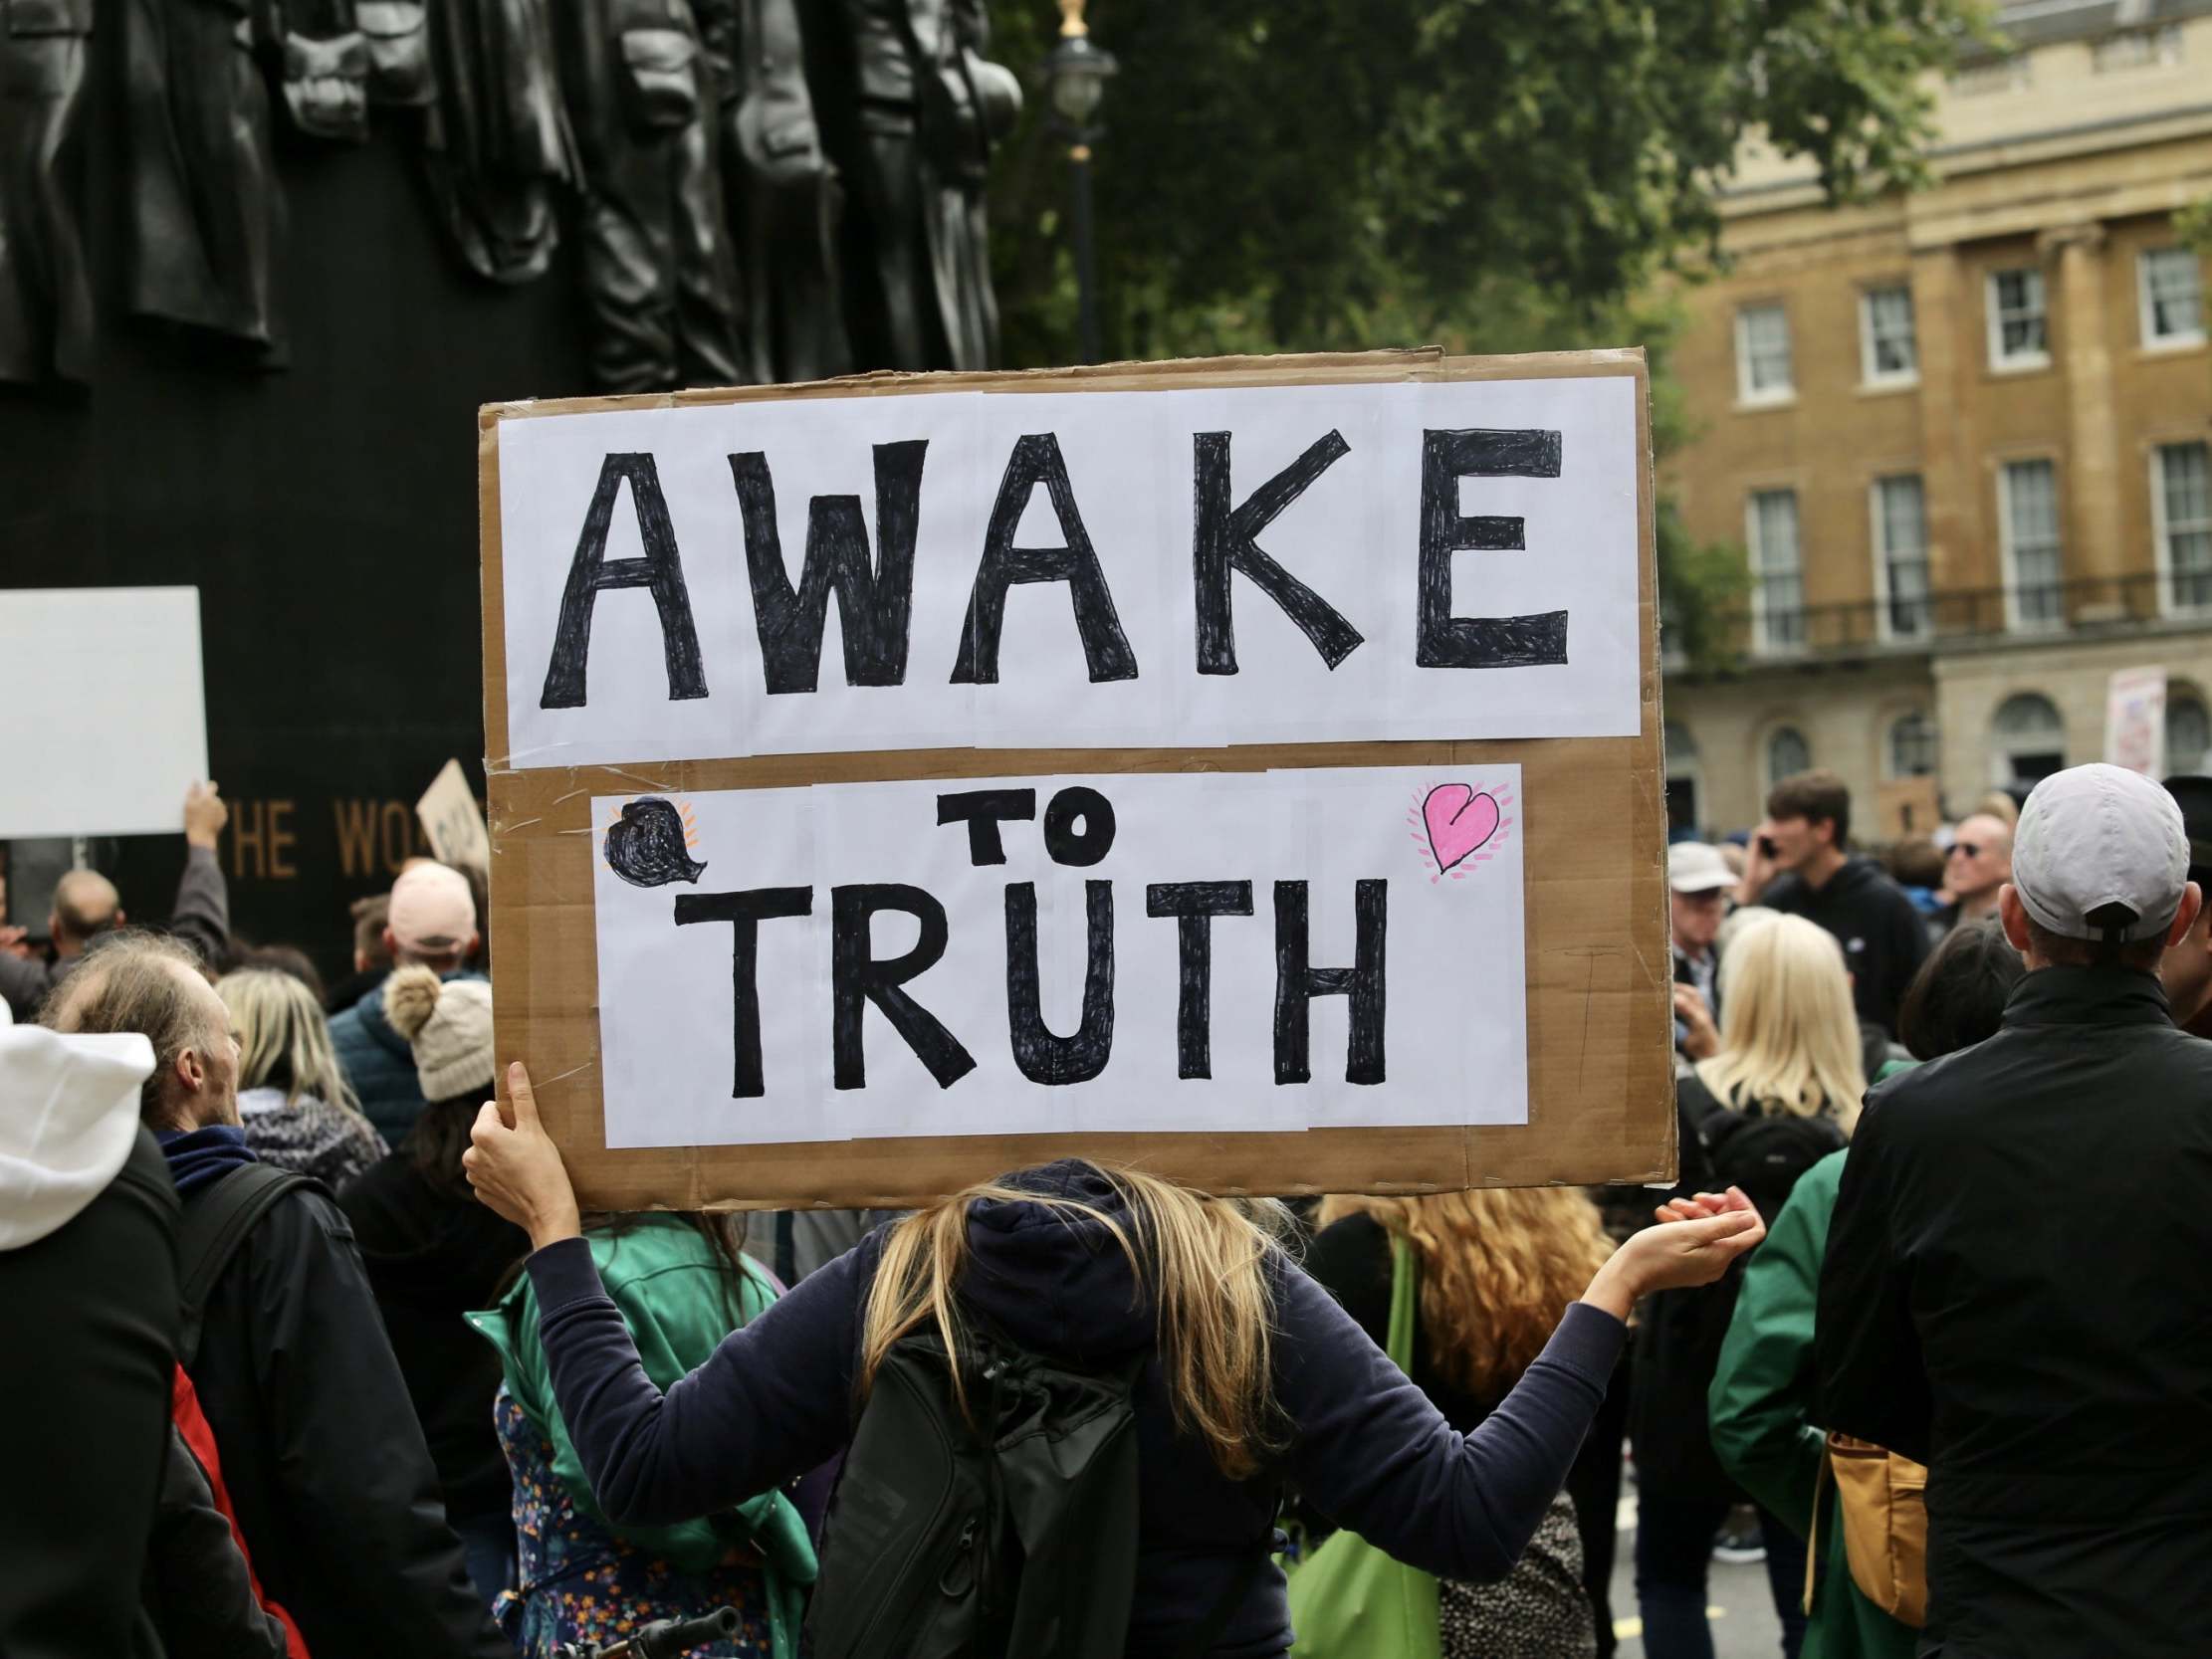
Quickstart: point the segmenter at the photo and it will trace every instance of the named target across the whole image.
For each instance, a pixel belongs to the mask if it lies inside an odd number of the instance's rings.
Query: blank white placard
[[[186,790],[208,770],[198,589],[191,587],[29,589],[0,591],[0,661],[8,665],[8,714],[0,729],[0,839],[179,832]]]

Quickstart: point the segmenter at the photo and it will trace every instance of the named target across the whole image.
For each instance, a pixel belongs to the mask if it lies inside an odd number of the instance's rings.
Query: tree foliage
[[[1455,326],[1489,345],[1475,302],[1501,279],[1531,286],[1567,312],[1622,301],[1681,254],[1711,247],[1717,231],[1713,186],[1754,129],[1785,154],[1808,156],[1839,199],[1915,180],[1931,103],[1922,78],[1981,24],[1972,0],[1094,0],[1092,34],[1123,66],[1107,93],[1096,174],[1101,289],[1109,356],[1150,357],[1232,348],[1310,349],[1427,341]],[[993,186],[1011,361],[1064,361],[1072,341],[1073,300],[1061,233],[1064,147],[1049,136],[1040,90]],[[1034,83],[1058,15],[1038,1],[998,4],[996,52]]]

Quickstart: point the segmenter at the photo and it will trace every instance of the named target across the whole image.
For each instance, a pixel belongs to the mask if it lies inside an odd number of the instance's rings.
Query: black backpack
[[[1848,1144],[1844,1133],[1832,1119],[1806,1117],[1777,1109],[1761,1112],[1716,1111],[1699,1122],[1698,1133],[1719,1184],[1740,1186],[1770,1226],[1801,1177],[1819,1161]]]
[[[955,1399],[946,1348],[933,1332],[916,1332],[894,1345],[879,1367],[832,1497],[806,1629],[814,1659],[1119,1659],[1125,1650],[1137,1558],[1138,1445],[1131,1396],[1145,1359],[1108,1372],[1085,1372],[1027,1350],[993,1332],[976,1332],[961,1357],[972,1425]],[[1234,1584],[1185,1651],[1202,1654],[1227,1625],[1251,1580],[1247,1573]]]
[[[245,1239],[279,1200],[302,1187],[324,1192],[323,1184],[309,1175],[253,1160],[231,1170],[203,1195],[184,1207],[177,1234],[181,1311],[178,1358],[188,1372],[197,1358],[207,1299]]]

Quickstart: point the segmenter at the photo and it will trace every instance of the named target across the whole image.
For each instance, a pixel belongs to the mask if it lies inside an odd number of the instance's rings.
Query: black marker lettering
[[[1458,506],[1458,480],[1463,477],[1560,477],[1562,441],[1560,432],[1530,429],[1466,429],[1425,431],[1420,524],[1417,664],[1424,667],[1486,668],[1566,663],[1568,613],[1564,610],[1505,617],[1463,618],[1452,615],[1452,554],[1459,549],[1525,550],[1524,520],[1520,517],[1461,516]]]
[[[1363,635],[1319,595],[1292,576],[1256,543],[1256,535],[1350,448],[1339,432],[1332,430],[1232,510],[1230,433],[1218,432],[1194,434],[1194,559],[1197,614],[1197,664],[1200,674],[1237,674],[1230,587],[1231,571],[1243,572],[1300,628],[1332,671],[1363,642]]]
[[[1035,887],[1032,883],[1009,883],[1005,890],[1006,988],[1012,1058],[1024,1077],[1033,1083],[1058,1086],[1087,1081],[1101,1073],[1110,1056],[1114,1023],[1113,884],[1108,881],[1086,881],[1086,965],[1080,1024],[1072,1037],[1058,1037],[1045,1026],[1041,1010]]]
[[[972,866],[1001,865],[1006,861],[998,825],[1003,821],[1035,819],[1036,801],[1034,789],[970,790],[939,795],[936,820],[940,827],[963,821],[968,828]]]
[[[1018,583],[1066,581],[1091,683],[1137,679],[1138,670],[1094,549],[1075,503],[1056,436],[1048,433],[1021,436],[1014,446],[991,518],[951,684],[997,684],[999,644],[1008,587]],[[1056,548],[1015,548],[1012,540],[1035,484],[1046,487],[1065,544]]]
[[[738,1099],[759,1098],[765,1094],[761,1040],[761,1008],[758,970],[760,922],[770,919],[812,915],[811,887],[780,887],[713,894],[681,894],[674,897],[674,919],[676,927],[725,921],[734,925],[732,951],[734,1080],[732,1096]]]
[[[596,598],[601,591],[642,586],[649,589],[660,620],[670,701],[707,698],[700,651],[672,524],[651,453],[608,453],[606,457],[570,565],[541,699],[542,709],[579,708],[585,706],[587,657]],[[616,497],[627,479],[643,549],[642,557],[606,560],[605,552]]]
[[[866,526],[857,496],[815,496],[810,503],[803,567],[796,589],[788,580],[782,554],[772,477],[764,453],[749,452],[728,457],[743,517],[745,545],[767,690],[771,695],[816,691],[829,591],[836,591],[846,679],[852,686],[897,686],[903,682],[908,658],[919,502],[927,440],[914,440],[873,446],[879,560],[871,559]]]
[[[1274,884],[1277,979],[1273,1040],[1275,1080],[1278,1085],[1310,1081],[1309,1018],[1312,997],[1342,993],[1350,998],[1350,1022],[1345,1081],[1365,1086],[1385,1081],[1387,880],[1371,879],[1356,882],[1356,966],[1314,969],[1310,964],[1307,883],[1281,880]]]
[[[1043,824],[1043,834],[1048,854],[1055,862],[1071,867],[1087,867],[1099,863],[1109,852],[1116,836],[1116,818],[1110,802],[1100,793],[1085,786],[1072,785],[1056,792],[1047,806]]]
[[[943,905],[924,890],[905,884],[859,884],[832,889],[832,1031],[833,1085],[838,1091],[866,1087],[862,1023],[865,1002],[873,1002],[944,1089],[975,1068],[975,1059],[950,1031],[900,987],[929,969],[943,956],[950,935]],[[879,959],[872,956],[870,919],[883,911],[901,911],[918,919],[921,933],[914,947],[900,957]]]
[[[1179,919],[1178,1076],[1184,1079],[1210,1079],[1211,966],[1211,918],[1217,916],[1250,916],[1254,908],[1251,882],[1225,882],[1152,884],[1147,889],[1147,915],[1154,918],[1173,916]]]

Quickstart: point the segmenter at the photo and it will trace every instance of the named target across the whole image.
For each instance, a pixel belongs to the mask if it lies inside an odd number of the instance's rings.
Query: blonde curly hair
[[[1336,1195],[1325,1198],[1315,1219],[1321,1228],[1351,1214],[1368,1214],[1396,1237],[1408,1238],[1418,1253],[1421,1340],[1431,1366],[1453,1385],[1481,1398],[1507,1391],[1543,1348],[1562,1317],[1613,1251],[1597,1208],[1579,1189],[1560,1187],[1490,1188],[1403,1197]]]

